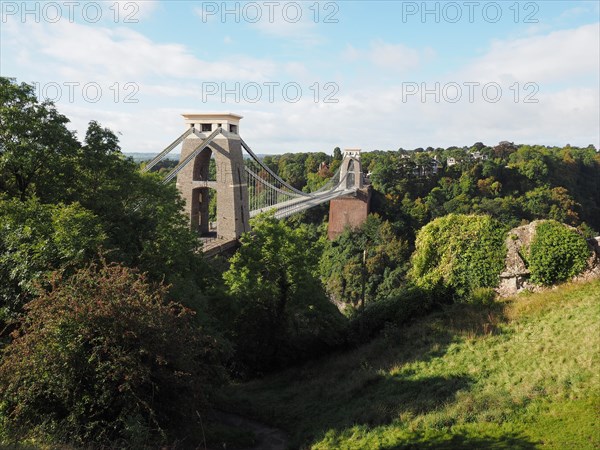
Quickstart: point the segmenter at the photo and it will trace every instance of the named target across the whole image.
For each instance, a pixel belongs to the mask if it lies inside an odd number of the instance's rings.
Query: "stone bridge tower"
[[[248,194],[243,156],[239,131],[239,123],[242,116],[230,113],[207,113],[203,114],[183,114],[186,128],[194,128],[198,134],[190,134],[182,143],[181,160],[196,150],[203,140],[209,137],[220,126],[223,131],[187,165],[177,174],[177,186],[185,202],[185,212],[190,220],[190,227],[204,235],[209,232],[209,202],[211,189],[217,194],[217,237],[225,242],[238,239],[245,232],[250,231],[248,204]],[[216,165],[216,180],[209,180],[209,166],[213,152]]]
[[[338,189],[344,190],[353,189],[357,189],[354,193],[342,196],[331,200],[329,212],[328,235],[329,239],[333,240],[347,228],[358,228],[365,222],[370,211],[371,189],[371,185],[365,185],[364,177],[360,160],[360,149],[345,149],[340,171],[340,180],[344,180]]]
[[[345,180],[345,182],[341,183],[339,187],[342,190],[355,188],[359,189],[363,187],[363,174],[360,159],[360,149],[345,149],[344,152],[340,172],[340,180]]]

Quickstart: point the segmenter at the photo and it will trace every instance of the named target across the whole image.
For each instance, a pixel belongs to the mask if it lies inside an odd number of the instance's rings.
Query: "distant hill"
[[[130,157],[135,161],[137,162],[146,161],[150,160],[155,157],[159,153],[124,153],[125,156]],[[180,153],[171,153],[165,158],[168,159],[173,160],[177,160],[177,162],[180,158]]]
[[[148,161],[155,157],[159,153],[142,153],[144,152],[136,153],[129,153],[125,152],[124,155],[131,158],[137,162]],[[179,161],[180,157],[180,153],[171,153],[165,158],[167,159]],[[268,155],[262,154],[256,154],[261,159]],[[243,156],[248,157],[246,154]]]

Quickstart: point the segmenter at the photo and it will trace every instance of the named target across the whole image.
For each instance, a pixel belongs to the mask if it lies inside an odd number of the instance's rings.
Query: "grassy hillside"
[[[600,280],[588,283],[568,285],[551,292],[521,296],[490,307],[454,306],[402,329],[387,329],[382,337],[354,351],[341,354],[253,382],[231,386],[223,395],[222,406],[282,428],[290,433],[293,447],[322,449],[407,448],[518,448],[591,449],[600,447]]]

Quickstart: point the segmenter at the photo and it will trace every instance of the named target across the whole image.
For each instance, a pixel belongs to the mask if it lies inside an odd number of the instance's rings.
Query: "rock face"
[[[511,230],[508,234],[506,241],[507,253],[505,261],[505,269],[500,275],[500,282],[496,291],[501,296],[508,296],[513,295],[524,290],[540,290],[539,286],[533,284],[529,280],[531,274],[522,255],[526,252],[534,237],[537,227],[542,221],[534,221],[526,225],[520,226]],[[593,251],[588,262],[586,270],[574,279],[577,280],[582,280],[600,277],[600,237],[588,240],[588,244]]]
[[[507,253],[505,261],[505,269],[500,275],[500,282],[497,291],[500,296],[509,296],[519,292],[525,289],[530,289],[534,286],[529,282],[530,272],[522,256],[522,252],[526,251],[535,235],[535,230],[541,221],[535,221],[528,224],[512,229],[508,234],[506,241]]]
[[[593,279],[600,278],[600,236],[587,240],[589,246],[593,250],[592,255],[588,261],[587,269],[581,274],[574,278],[574,281],[584,281]]]

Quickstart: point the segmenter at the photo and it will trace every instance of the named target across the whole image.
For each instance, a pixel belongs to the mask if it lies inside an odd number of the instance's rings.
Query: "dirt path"
[[[285,432],[279,429],[271,427],[256,421],[235,414],[218,411],[214,411],[212,415],[218,421],[229,426],[235,427],[241,430],[250,431],[256,436],[257,442],[254,447],[240,450],[287,450],[289,443],[288,437]]]

